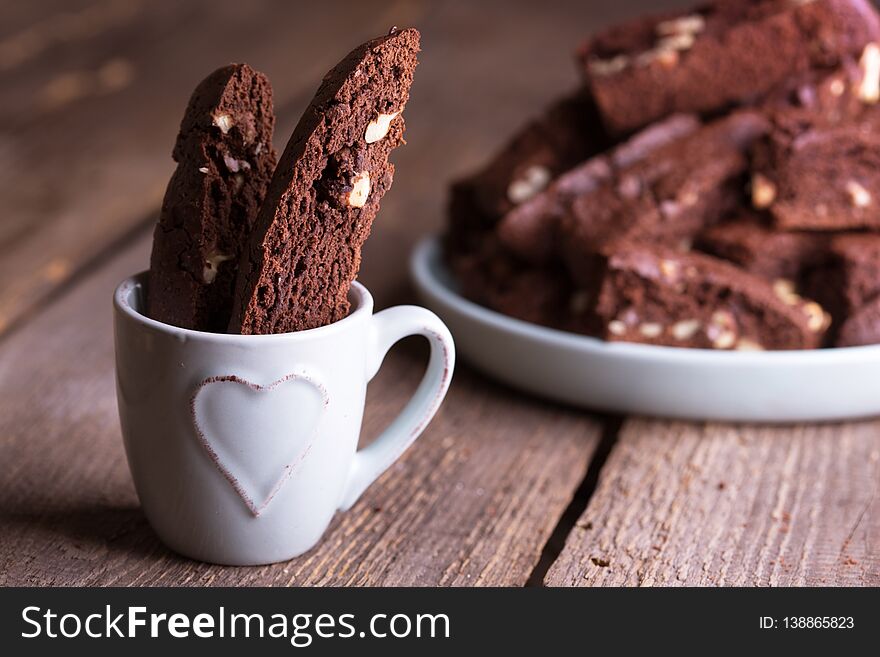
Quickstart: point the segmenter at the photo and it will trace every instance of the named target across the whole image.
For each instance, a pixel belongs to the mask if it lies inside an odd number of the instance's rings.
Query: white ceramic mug
[[[275,335],[228,335],[185,330],[153,320],[143,315],[147,276],[143,273],[121,282],[114,295],[114,315],[118,406],[128,462],[144,512],[160,538],[175,551],[200,560],[231,565],[254,565],[286,560],[307,551],[318,542],[336,510],[348,510],[368,486],[397,459],[422,432],[445,397],[454,366],[454,343],[446,326],[430,311],[414,306],[395,307],[373,315],[373,300],[367,289],[355,282],[350,293],[352,311],[345,319],[318,329]],[[388,349],[401,338],[420,334],[430,341],[431,353],[427,370],[417,390],[399,416],[367,447],[357,451],[367,383],[377,372]]]

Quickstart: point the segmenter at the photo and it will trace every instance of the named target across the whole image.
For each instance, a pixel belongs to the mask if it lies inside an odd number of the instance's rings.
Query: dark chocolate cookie
[[[816,84],[800,87],[807,94],[803,104],[771,111],[773,130],[756,147],[753,156],[752,201],[754,206],[769,211],[778,227],[787,230],[818,230],[833,231],[880,228],[880,173],[879,139],[880,118],[880,45],[872,43],[865,48],[858,64],[842,68]]]
[[[770,227],[763,216],[745,209],[741,209],[724,223],[711,227],[697,236],[694,245],[696,249],[734,263],[745,270],[772,281],[783,279],[797,285],[805,271],[822,260],[827,249],[827,235],[802,231],[781,231]]]
[[[580,50],[579,57],[587,85],[591,89],[606,125],[614,132],[625,133],[675,112],[715,113],[726,108],[759,100],[788,79],[809,70],[836,67],[844,57],[858,56],[868,42],[877,40],[880,33],[878,15],[868,0],[715,0],[687,13],[641,18],[611,28],[592,37]]]
[[[808,349],[818,347],[830,320],[819,304],[796,295],[793,290],[773,285],[728,263],[703,254],[685,253],[645,244],[615,243],[606,245],[593,259],[591,275],[581,281],[583,286],[578,292],[584,332],[594,332],[605,340],[635,342],[671,346],[719,349],[762,350]]]
[[[580,198],[594,193],[604,184],[611,180],[617,171],[624,170],[646,159],[654,152],[700,129],[700,121],[692,115],[675,115],[644,129],[629,139],[608,151],[587,160],[558,176],[549,187],[514,208],[501,219],[496,229],[500,242],[513,253],[531,263],[544,263],[557,256],[557,229],[562,218],[570,212],[572,204]]]
[[[149,316],[159,321],[190,329],[224,333],[229,321],[238,260],[253,225],[275,167],[276,155],[272,145],[274,118],[271,87],[265,76],[242,64],[234,64],[217,70],[198,85],[189,102],[173,152],[173,158],[178,164],[167,189],[154,237],[147,299]]]
[[[847,321],[880,296],[880,235],[868,233],[839,234],[830,239],[825,260],[808,271],[804,278],[804,291],[830,311],[833,317],[832,336]]]
[[[390,34],[359,46],[328,73],[294,131],[279,162],[240,267],[229,332],[247,334],[281,333],[319,327],[344,318],[349,310],[348,291],[359,270],[361,245],[367,239],[382,196],[391,186],[394,168],[388,160],[391,151],[403,142],[404,122],[401,114],[408,99],[419,48],[419,34],[416,29],[392,30]]]
[[[560,263],[549,263],[541,267],[523,262],[505,250],[493,233],[486,233],[480,246],[458,254],[452,259],[451,266],[461,291],[467,298],[507,315],[533,323],[559,328],[564,325],[567,305],[571,292],[568,275]]]
[[[560,249],[570,268],[575,272],[584,257],[595,252],[606,242],[624,239],[687,248],[696,234],[719,219],[739,201],[742,185],[741,177],[748,169],[747,150],[770,127],[760,114],[750,111],[739,111],[702,127],[651,151],[627,167],[615,170],[614,175],[591,193],[577,196],[560,222]]]
[[[880,343],[880,298],[877,298],[861,308],[848,318],[844,322],[838,331],[834,346],[841,347],[863,346]]]

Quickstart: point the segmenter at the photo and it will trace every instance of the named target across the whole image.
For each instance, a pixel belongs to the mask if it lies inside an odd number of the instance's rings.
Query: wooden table
[[[150,3],[145,0],[51,0],[0,5],[0,200],[0,327],[0,585],[562,585],[880,585],[880,422],[783,427],[700,424],[599,416],[529,398],[460,365],[445,405],[419,442],[348,513],[337,517],[319,548],[288,563],[258,568],[222,568],[182,559],[161,546],[143,517],[126,467],[116,415],[110,313],[110,293],[120,279],[147,266],[152,224],[172,167],[170,151],[185,101],[194,84],[214,66],[244,60],[267,72],[275,85],[280,147],[324,73],[349,47],[394,25],[417,25],[424,33],[424,51],[407,114],[409,144],[395,155],[398,172],[366,249],[361,280],[374,291],[380,308],[410,298],[405,262],[416,239],[441,227],[446,182],[476,166],[524,120],[577,81],[569,51],[587,32],[650,5],[644,0],[607,2],[358,2],[344,3],[230,2]],[[419,377],[427,351],[416,341],[398,347],[370,388],[364,436],[375,435],[400,407]]]

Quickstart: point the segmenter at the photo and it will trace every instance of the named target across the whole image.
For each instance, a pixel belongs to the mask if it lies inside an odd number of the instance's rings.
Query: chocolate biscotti
[[[817,230],[836,231],[854,229],[880,229],[880,135],[850,126],[830,129],[809,129],[796,137],[774,141],[771,158],[763,158],[752,179],[753,202],[768,209],[777,227],[786,230]]]
[[[827,307],[834,317],[838,325],[857,312],[863,306],[880,296],[880,234],[855,234],[839,235],[830,240],[825,257],[806,273],[804,282],[805,290],[808,294]]]
[[[603,185],[609,182],[617,173],[645,160],[654,152],[697,131],[700,126],[699,120],[692,115],[676,115],[645,129],[608,152],[591,158],[560,175],[548,188],[515,207],[502,218],[497,227],[498,238],[512,253],[532,263],[542,263],[558,255],[558,230],[560,221],[571,212],[571,206],[578,198],[594,193]]]
[[[837,332],[834,347],[849,347],[870,345],[880,343],[880,298],[876,298],[860,308],[851,316],[845,320]]]
[[[762,350],[808,349],[819,346],[829,320],[819,305],[787,291],[776,290],[767,281],[707,255],[686,253],[645,244],[607,244],[601,252],[590,258],[589,275],[580,281],[579,299],[580,319],[587,331],[609,341],[624,341],[658,345],[715,349]]]
[[[320,88],[295,129],[280,160],[240,265],[229,331],[246,334],[280,333],[319,327],[344,318],[349,311],[348,290],[359,269],[361,247],[368,235],[382,197],[391,186],[394,170],[388,155],[403,142],[404,122],[401,114],[407,101],[419,50],[419,33],[415,29],[393,30],[389,35],[367,42],[353,51],[325,76]]]
[[[868,42],[880,40],[880,21],[868,0],[718,0],[689,12],[637,19],[611,28],[591,38],[578,52],[584,77],[608,129],[616,133],[629,132],[675,112],[715,113],[736,105],[752,103],[796,75],[812,69],[827,69],[838,65],[845,57],[857,57]]]
[[[764,216],[741,209],[737,214],[720,224],[710,227],[697,236],[693,248],[734,263],[743,269],[771,281],[783,279],[797,283],[805,272],[824,259],[827,247],[827,237],[821,234],[801,231],[780,231],[769,226]]]
[[[858,65],[848,66],[821,82],[803,105],[771,112],[774,129],[756,148],[753,159],[752,204],[770,213],[777,227],[787,230],[799,229],[836,231],[852,229],[880,228],[880,106],[880,46],[872,43],[865,48]]]
[[[524,263],[504,249],[492,234],[487,234],[479,246],[457,255],[453,261],[454,272],[461,291],[467,298],[512,317],[534,323],[557,328],[565,325],[567,321],[567,307],[572,291],[569,276],[560,263],[551,263],[545,266],[537,266]]]
[[[256,217],[275,167],[276,155],[272,145],[274,122],[271,87],[266,77],[246,65],[236,64],[215,71],[197,86],[189,102],[173,152],[177,167],[167,188],[153,242],[147,299],[147,312],[153,319],[184,328],[224,333],[230,317],[238,261]]]
[[[621,170],[591,193],[578,196],[560,223],[564,257],[578,263],[582,256],[598,250],[604,243],[617,240],[646,241],[688,248],[694,235],[716,221],[737,204],[743,184],[741,178],[748,168],[747,149],[769,129],[766,121],[759,113],[741,111],[707,125],[652,152],[648,156]]]

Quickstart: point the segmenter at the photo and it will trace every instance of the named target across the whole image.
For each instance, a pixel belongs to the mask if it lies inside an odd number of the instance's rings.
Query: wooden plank
[[[544,581],[553,586],[676,585],[796,586],[831,585],[880,585],[880,503],[880,421],[791,427],[756,427],[714,424],[703,425],[639,420],[627,422],[602,472],[597,490]]]
[[[220,568],[178,558],[160,546],[141,514],[125,463],[115,406],[109,297],[116,282],[144,266],[149,246],[145,235],[0,344],[0,530],[0,585],[175,584],[358,584],[472,584],[521,585],[527,580],[551,531],[584,474],[597,439],[600,425],[583,414],[534,402],[503,389],[463,369],[456,376],[447,403],[420,441],[371,489],[354,509],[338,518],[321,546],[300,560],[263,568]],[[391,419],[414,388],[424,362],[424,351],[404,348],[394,352],[370,390],[364,435],[372,436]]]

